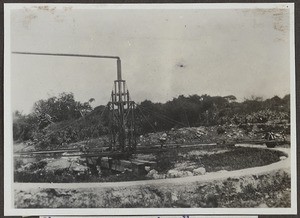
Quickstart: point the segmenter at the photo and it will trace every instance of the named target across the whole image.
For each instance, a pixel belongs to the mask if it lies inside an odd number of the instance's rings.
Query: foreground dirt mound
[[[278,171],[272,171],[266,174],[260,175],[249,175],[238,178],[226,178],[218,180],[213,180],[201,182],[190,182],[187,180],[183,183],[181,182],[144,184],[134,183],[129,184],[121,183],[109,186],[102,186],[91,188],[62,189],[46,188],[34,188],[25,191],[19,190],[15,190],[15,206],[18,208],[113,208],[129,208],[133,207],[138,208],[146,207],[150,208],[167,207],[209,207],[246,208],[269,207],[291,207],[290,191],[291,181],[290,172],[283,170]]]

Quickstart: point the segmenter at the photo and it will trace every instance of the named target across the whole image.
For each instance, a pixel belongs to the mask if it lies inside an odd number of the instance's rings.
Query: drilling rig
[[[136,133],[134,112],[135,108],[135,102],[131,100],[128,89],[126,87],[126,81],[122,79],[121,65],[121,61],[120,57],[116,56],[98,55],[74,54],[52,53],[45,53],[23,52],[12,52],[13,54],[32,55],[59,56],[72,57],[76,57],[108,59],[112,59],[116,60],[117,66],[117,78],[114,82],[114,87],[111,93],[111,99],[107,106],[109,110],[109,126],[110,138],[109,151],[114,152],[118,152],[123,155],[130,155],[135,151],[136,147]]]
[[[122,79],[121,68],[121,60],[117,58],[117,80],[114,81],[114,88],[111,93],[111,100],[108,104],[109,112],[109,119],[110,141],[110,150],[117,150],[123,152],[133,152],[136,148],[136,140],[135,121],[134,116],[135,102],[130,99],[129,91],[126,88],[126,81]]]

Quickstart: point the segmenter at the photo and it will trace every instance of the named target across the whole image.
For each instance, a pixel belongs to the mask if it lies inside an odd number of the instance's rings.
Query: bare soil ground
[[[232,171],[219,172],[213,172],[200,176],[196,176],[181,178],[125,182],[101,183],[40,183],[36,184],[30,183],[14,183],[15,195],[15,206],[18,208],[101,208],[160,207],[199,207],[244,208],[272,207],[281,208],[291,206],[291,184],[290,157],[269,165],[251,168]],[[289,148],[266,149],[269,150],[276,150],[284,152],[289,157]],[[153,158],[150,154],[148,158]],[[242,147],[247,145],[238,145]]]
[[[108,171],[99,169],[99,175],[93,175],[88,167],[84,158],[76,157],[50,157],[41,159],[27,158],[21,158],[15,157],[15,165],[14,178],[15,182],[107,182],[128,181],[154,179],[160,179],[172,177],[179,177],[192,176],[199,173],[196,169],[202,169],[201,174],[208,172],[225,171],[230,171],[259,166],[262,166],[277,162],[286,155],[282,152],[275,150],[257,148],[241,147],[218,145],[206,145],[196,148],[190,148],[166,150],[157,153],[149,154],[138,154],[134,155],[133,159],[138,158],[157,162],[157,165],[152,175],[144,175],[136,176],[129,172],[125,172],[121,173]]]
[[[15,187],[15,207],[20,208],[83,208],[148,207],[232,207],[236,208],[253,207],[291,207],[291,189],[290,160],[288,156],[289,144],[281,146],[283,148],[268,149],[261,145],[257,146],[231,146],[219,144],[217,145],[201,145],[197,147],[187,147],[183,149],[177,148],[149,154],[135,154],[134,158],[157,162],[157,167],[146,175],[136,176],[129,172],[119,173],[99,170],[99,175],[92,175],[86,164],[86,159],[80,158],[55,156],[23,158],[15,157],[15,169],[14,173]],[[232,126],[222,133],[218,133],[218,127],[184,128],[168,132],[168,142],[182,144],[202,142],[203,143],[222,142],[229,139],[234,142],[244,139],[248,140],[261,139],[264,135],[254,134],[254,128],[250,131]],[[140,137],[138,146],[158,145],[161,133],[153,133]],[[60,148],[78,148],[84,144],[92,148],[105,145],[103,139],[95,139],[88,142],[81,142],[58,146]],[[35,150],[33,145],[19,144],[14,147],[15,152]]]
[[[167,144],[179,144],[200,143],[204,144],[213,143],[232,142],[235,143],[239,141],[256,140],[264,139],[265,131],[273,131],[279,132],[289,128],[289,125],[271,124],[265,124],[259,123],[257,124],[230,125],[216,126],[211,126],[207,127],[203,126],[197,127],[186,127],[177,129],[173,129],[163,132],[147,133],[138,137],[138,146],[143,146],[156,145],[160,144],[160,139],[163,134],[167,134]],[[86,146],[91,149],[97,149],[108,146],[109,137],[105,135],[97,138],[91,138],[87,140],[70,143],[55,144],[50,146],[46,149],[77,149],[82,146]],[[14,145],[15,152],[39,150],[39,147],[35,147],[33,142],[23,143]],[[285,135],[280,133],[275,134],[277,139],[289,141],[289,134]]]

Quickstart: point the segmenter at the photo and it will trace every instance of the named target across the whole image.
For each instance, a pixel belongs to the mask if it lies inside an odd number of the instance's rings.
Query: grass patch
[[[230,151],[223,153],[209,155],[205,155],[200,159],[200,163],[205,167],[207,172],[212,172],[225,169],[226,170],[237,170],[247,168],[262,166],[271,164],[280,160],[280,156],[285,156],[283,152],[266,149],[253,148],[235,147]]]

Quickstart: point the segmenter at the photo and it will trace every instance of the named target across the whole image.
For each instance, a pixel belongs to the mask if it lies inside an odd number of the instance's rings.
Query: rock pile
[[[150,133],[143,135],[141,135],[138,141],[139,145],[144,146],[157,144],[161,144],[159,140],[163,134],[166,134],[166,144],[178,144],[198,142],[201,143],[213,143],[232,142],[246,140],[259,140],[263,139],[267,131],[274,131],[275,133],[276,139],[283,140],[285,139],[285,131],[288,134],[289,125],[267,124],[261,124],[245,123],[247,124],[233,125],[234,124],[219,126],[212,126],[206,127],[202,126],[198,127],[186,127],[178,129],[173,128],[169,131],[163,132]]]
[[[146,176],[148,178],[153,179],[157,179],[174,178],[188,177],[193,176],[204,175],[206,172],[205,168],[201,167],[199,168],[193,169],[192,172],[187,170],[183,170],[173,169],[169,170],[166,174],[160,174],[154,169],[150,170]]]

